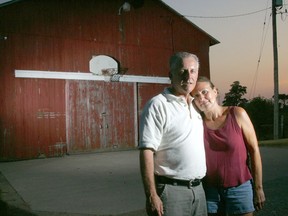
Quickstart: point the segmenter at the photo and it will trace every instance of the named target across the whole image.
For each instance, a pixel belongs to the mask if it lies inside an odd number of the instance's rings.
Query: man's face
[[[175,71],[173,72],[175,73],[171,74],[172,87],[174,88],[176,95],[183,95],[187,96],[194,88],[195,87],[198,76],[198,65],[194,58],[192,57],[188,57],[183,59],[183,66],[179,71]]]

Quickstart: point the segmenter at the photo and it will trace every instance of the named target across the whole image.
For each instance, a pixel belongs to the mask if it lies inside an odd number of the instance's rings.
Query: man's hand
[[[159,196],[158,195],[154,195],[147,198],[146,203],[146,211],[149,216],[163,216],[164,214],[163,204]]]

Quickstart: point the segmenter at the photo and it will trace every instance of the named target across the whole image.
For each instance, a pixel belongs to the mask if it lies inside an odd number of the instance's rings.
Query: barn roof
[[[221,42],[219,42],[219,41],[206,32],[198,26],[192,22],[192,21],[188,19],[184,16],[174,9],[172,8],[164,2],[163,1],[159,1],[161,2],[170,10],[177,14],[177,15],[181,17],[192,25],[197,29],[205,34],[211,39],[210,42],[210,46],[215,45]]]

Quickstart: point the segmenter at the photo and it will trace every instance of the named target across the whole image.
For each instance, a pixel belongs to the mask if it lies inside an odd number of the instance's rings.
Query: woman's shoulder
[[[244,108],[238,106],[234,106],[230,108],[230,110],[231,108],[236,116],[240,116],[244,114],[246,114],[246,112]]]
[[[249,118],[247,113],[245,109],[241,107],[237,106],[234,106],[233,108],[233,112],[236,120],[241,127],[242,123],[246,121],[247,119],[248,118]]]

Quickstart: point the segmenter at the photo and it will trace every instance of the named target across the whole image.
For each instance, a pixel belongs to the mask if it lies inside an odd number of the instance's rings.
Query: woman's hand
[[[257,211],[261,210],[264,206],[265,200],[265,195],[263,189],[264,188],[259,188],[261,189],[255,189],[254,202],[254,206],[256,210]]]

